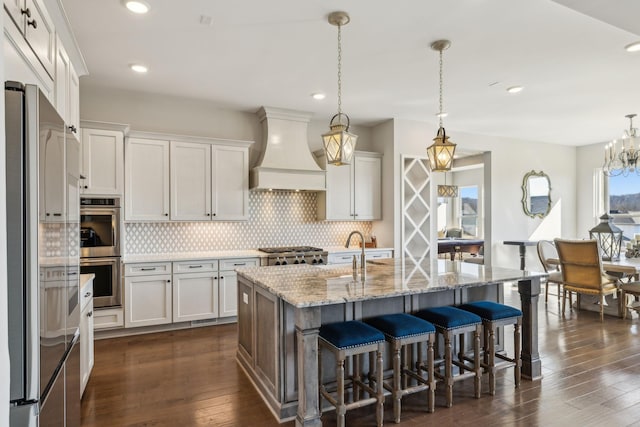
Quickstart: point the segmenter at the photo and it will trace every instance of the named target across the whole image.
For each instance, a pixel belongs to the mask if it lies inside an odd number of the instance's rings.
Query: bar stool
[[[370,318],[364,321],[382,332],[391,346],[393,361],[393,368],[392,387],[385,383],[384,387],[391,392],[394,404],[394,418],[396,423],[400,423],[401,409],[401,400],[404,395],[428,390],[427,401],[427,412],[433,412],[435,405],[435,382],[433,370],[433,350],[435,331],[435,326],[427,321],[405,313],[397,313]],[[418,362],[415,370],[410,368],[408,360],[412,347],[405,347],[414,344],[418,344]],[[422,342],[427,342],[427,359],[426,366],[422,365]],[[411,386],[407,385],[412,378],[417,383]],[[423,369],[427,371],[427,378],[425,379],[422,373]],[[401,353],[404,348],[404,357],[401,358]]]
[[[435,372],[437,377],[445,382],[447,407],[451,407],[453,400],[453,382],[474,376],[474,397],[479,398],[481,393],[480,335],[482,327],[482,319],[471,312],[448,306],[425,309],[418,311],[415,315],[434,324],[437,332],[444,337],[444,361],[440,361],[438,365],[444,363],[445,375]],[[468,359],[465,354],[464,333],[473,332],[473,359]],[[452,339],[455,335],[459,335],[459,345],[458,360],[453,360]],[[453,375],[453,366],[459,367],[459,375]],[[472,366],[465,362],[472,361]]]
[[[522,311],[510,306],[489,301],[478,301],[461,305],[459,308],[475,314],[482,318],[484,329],[483,365],[489,372],[489,386],[491,395],[495,395],[495,374],[497,370],[514,366],[514,372],[515,388],[519,387],[521,376],[521,362],[520,358],[521,344],[521,335]],[[514,357],[510,358],[504,354],[495,352],[495,335],[496,329],[500,326],[512,325],[514,325]],[[504,361],[497,365],[495,362],[496,357]]]
[[[382,355],[384,348],[385,339],[383,333],[371,326],[359,321],[348,321],[323,325],[319,329],[319,340],[318,357],[320,394],[336,408],[337,422],[337,427],[345,427],[345,411],[376,403],[376,414],[377,426],[382,426],[383,420],[383,406],[384,400]],[[335,399],[323,383],[322,370],[322,348],[328,349],[335,357],[337,363],[336,370],[336,378],[337,388]],[[361,381],[361,376],[359,359],[361,355],[375,352],[376,360],[376,369],[375,388]],[[354,401],[345,404],[345,359],[354,355],[353,373],[349,379],[353,390]],[[365,390],[371,397],[364,399],[359,399],[359,388]]]

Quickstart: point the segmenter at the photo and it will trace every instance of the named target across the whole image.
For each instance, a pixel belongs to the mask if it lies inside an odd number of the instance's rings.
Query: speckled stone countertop
[[[403,268],[401,258],[367,262],[366,281],[354,280],[351,266],[339,265],[320,266],[298,265],[241,268],[237,270],[239,275],[269,291],[295,307],[308,307],[423,293],[450,290],[461,287],[481,286],[490,283],[498,283],[517,280],[528,277],[546,277],[546,273],[524,271],[485,266],[457,261],[438,260],[430,266],[425,267],[411,275],[412,267]],[[408,279],[403,278],[409,275]]]
[[[182,253],[140,254],[125,255],[122,259],[124,263],[155,262],[162,262],[209,259],[238,258],[251,258],[264,257],[268,255],[257,250],[228,250],[226,251],[187,252]]]

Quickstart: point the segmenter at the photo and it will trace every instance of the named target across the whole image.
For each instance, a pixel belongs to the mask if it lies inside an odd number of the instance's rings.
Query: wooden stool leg
[[[519,317],[514,327],[514,356],[515,362],[514,373],[515,387],[518,388],[520,384],[521,376],[521,364],[522,366],[521,357],[521,327],[522,319]]]
[[[428,384],[429,388],[428,393],[428,412],[433,413],[435,409],[435,393],[436,383],[434,373],[434,338],[435,334],[431,334],[429,338],[427,344],[427,358],[428,380]]]
[[[361,397],[361,389],[359,383],[361,380],[361,366],[360,359],[361,355],[358,354],[353,356],[353,362],[352,366],[353,370],[352,377],[353,377],[352,384],[352,389],[353,387],[352,393],[353,401],[358,401]]]
[[[446,404],[448,408],[452,406],[453,395],[452,391],[453,387],[452,356],[452,350],[451,335],[450,331],[445,331],[444,334],[445,370],[446,394]]]
[[[337,361],[337,402],[336,406],[337,426],[340,427],[345,427],[345,419],[346,407],[344,399],[344,366],[345,362],[343,358]]]
[[[490,344],[490,340],[489,342],[490,336],[489,329],[485,327],[483,329],[483,340],[484,338],[483,347],[483,360],[485,365],[489,365],[490,361],[489,362]]]
[[[465,349],[465,334],[463,333],[459,335],[459,343],[458,360],[460,363],[464,363]],[[459,367],[459,374],[463,374],[465,370],[461,367]]]
[[[489,359],[488,366],[489,364],[489,389],[491,395],[495,395],[495,390],[496,380],[495,375],[496,371],[495,364],[495,327],[491,322],[487,322],[485,329],[489,329],[489,341],[488,345]]]
[[[394,419],[396,423],[400,423],[401,405],[401,394],[400,390],[401,380],[400,375],[401,377],[401,346],[398,342],[394,342],[393,347],[393,391],[392,395],[393,399]]]
[[[383,358],[382,353],[383,349],[382,344],[380,344],[376,353],[377,358],[376,369],[376,389],[377,393],[376,416],[377,426],[382,427],[383,423],[383,413],[384,397],[383,374]]]
[[[478,324],[474,332],[474,371],[475,369],[474,385],[475,397],[480,399],[481,391],[481,381],[482,369],[480,361],[480,331],[483,325]]]

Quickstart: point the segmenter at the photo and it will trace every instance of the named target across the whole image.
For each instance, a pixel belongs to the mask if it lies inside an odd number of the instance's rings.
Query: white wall
[[[250,150],[250,167],[256,164],[262,148],[262,128],[255,111],[240,111],[223,108],[211,101],[185,98],[172,96],[83,85],[81,79],[80,102],[80,115],[82,120],[90,120],[129,124],[132,130],[160,132],[164,133],[255,141]],[[311,151],[322,149],[321,135],[329,130],[330,117],[313,119],[308,128],[308,143]],[[357,150],[370,150],[371,130],[365,127],[352,126],[350,130],[359,136]]]
[[[9,425],[9,392],[10,372],[8,346],[8,318],[7,295],[6,244],[0,245],[0,403],[0,425],[6,426]],[[4,95],[0,103],[0,204],[0,242],[6,242],[6,190],[5,167],[5,128]],[[0,81],[5,81],[4,76],[4,56],[0,54]],[[4,28],[2,21],[3,17],[0,17],[0,28]]]
[[[601,205],[601,194],[595,195],[595,180],[602,177],[601,169],[604,159],[604,143],[578,147],[576,159],[577,169],[577,185],[576,189],[577,197],[577,237],[582,238],[589,238],[588,230],[595,226],[599,221],[598,217],[606,212],[597,209]]]
[[[493,265],[516,269],[519,265],[519,256],[517,247],[502,245],[503,240],[521,240],[576,236],[576,148],[572,147],[528,141],[519,141],[508,138],[469,134],[450,129],[448,133],[461,150],[491,152],[491,167],[490,172],[491,188],[484,189],[491,192],[491,206],[485,206],[485,214],[489,210],[491,216],[490,227],[491,236],[484,236],[490,241]],[[437,130],[437,126],[415,121],[393,119],[394,161],[395,171],[384,170],[385,180],[393,179],[395,192],[399,193],[400,185],[396,178],[399,174],[400,158],[401,154],[424,156],[426,147],[430,145]],[[521,187],[523,176],[531,170],[543,171],[549,175],[552,187],[552,212],[544,219],[527,217],[523,212],[521,203],[522,195]],[[531,247],[527,252],[526,265],[540,269],[536,253]],[[398,216],[401,208],[397,200],[390,199],[385,192],[383,196],[383,205],[392,207]],[[400,232],[399,224],[393,224],[397,238]],[[378,130],[374,129],[373,140],[377,139]],[[374,231],[380,234],[377,230],[378,223],[374,223]],[[398,237],[394,248],[399,249]],[[442,176],[435,179],[442,181]],[[391,225],[384,223],[385,228]]]

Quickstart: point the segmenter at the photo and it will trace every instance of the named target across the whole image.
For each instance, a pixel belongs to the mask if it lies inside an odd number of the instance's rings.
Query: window
[[[613,219],[613,223],[623,230],[624,239],[633,239],[635,234],[640,234],[640,176],[635,174],[631,174],[628,176],[617,176],[608,178],[608,196],[609,212]]]
[[[460,215],[460,227],[463,231],[463,236],[471,236],[476,237],[478,234],[478,186],[459,187],[459,197],[460,205],[459,209]]]

